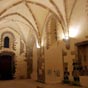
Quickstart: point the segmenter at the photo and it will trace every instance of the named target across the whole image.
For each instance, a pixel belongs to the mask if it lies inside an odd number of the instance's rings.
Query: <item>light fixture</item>
[[[69,36],[73,38],[77,36],[79,33],[80,26],[78,25],[74,26],[70,26],[69,31]]]
[[[69,36],[65,36],[64,39],[64,41],[68,41],[69,40]]]
[[[40,44],[37,42],[36,44],[37,48],[40,48]]]
[[[65,36],[64,35],[63,41],[64,41],[66,45],[66,49],[70,49],[70,39],[69,35]]]

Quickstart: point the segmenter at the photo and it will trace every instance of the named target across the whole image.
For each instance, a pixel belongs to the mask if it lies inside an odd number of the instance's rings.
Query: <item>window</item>
[[[9,48],[9,39],[10,38],[6,37],[4,39],[4,48]]]

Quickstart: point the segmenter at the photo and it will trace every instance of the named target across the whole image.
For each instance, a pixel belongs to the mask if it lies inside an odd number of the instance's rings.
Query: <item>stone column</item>
[[[43,48],[39,48],[38,51],[38,56],[37,65],[38,63],[37,68],[37,73],[38,71],[37,75],[37,79],[38,77],[37,81],[44,83],[45,81],[45,65],[44,52]]]

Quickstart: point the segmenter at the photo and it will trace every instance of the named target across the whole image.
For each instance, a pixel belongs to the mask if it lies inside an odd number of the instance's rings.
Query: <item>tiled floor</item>
[[[83,88],[85,87],[80,87],[74,86],[63,84],[51,84],[53,85],[47,84],[43,84],[30,80],[26,79],[28,80],[12,80],[4,81],[0,81],[0,88]]]

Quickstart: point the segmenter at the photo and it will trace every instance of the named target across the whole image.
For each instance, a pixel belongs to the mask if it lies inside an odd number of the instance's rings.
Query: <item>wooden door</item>
[[[12,57],[8,55],[3,55],[1,56],[0,57],[0,79],[11,79],[12,77]]]

